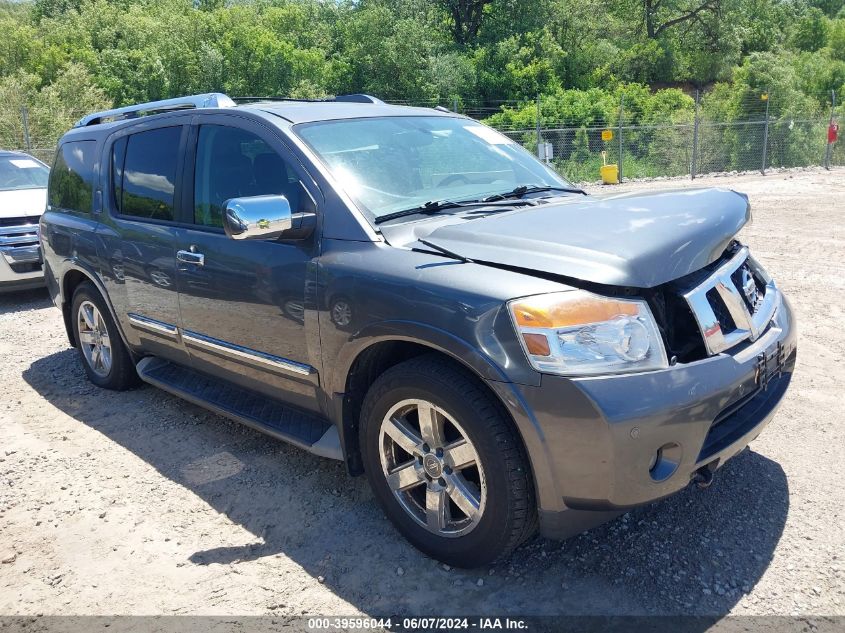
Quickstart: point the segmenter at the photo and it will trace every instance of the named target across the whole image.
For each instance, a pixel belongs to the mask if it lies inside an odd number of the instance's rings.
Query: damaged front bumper
[[[689,364],[676,364],[664,370],[634,374],[573,379],[543,374],[540,387],[518,386],[520,402],[540,437],[541,456],[532,452],[540,509],[541,532],[548,538],[565,538],[615,516],[628,508],[663,498],[685,488],[697,474],[704,479],[755,439],[772,418],[790,382],[796,359],[796,333],[792,309],[777,289],[776,305],[767,329],[753,342],[745,342],[727,351]]]

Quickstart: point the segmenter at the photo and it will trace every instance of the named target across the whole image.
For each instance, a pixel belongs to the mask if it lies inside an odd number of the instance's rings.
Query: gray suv
[[[237,103],[222,94],[207,94],[96,113],[82,119],[61,141],[50,177],[48,207],[40,222],[47,283],[90,380],[103,388],[128,389],[139,379],[317,455],[344,461],[351,475],[365,474],[383,511],[416,548],[453,566],[476,566],[502,556],[536,533],[564,539],[636,506],[674,493],[693,482],[706,487],[717,469],[754,439],[771,419],[790,382],[796,358],[796,331],[790,304],[736,235],[750,217],[748,199],[736,192],[712,189],[653,194],[589,197],[507,138],[475,121],[441,109],[398,107],[361,94],[318,101],[268,100]]]

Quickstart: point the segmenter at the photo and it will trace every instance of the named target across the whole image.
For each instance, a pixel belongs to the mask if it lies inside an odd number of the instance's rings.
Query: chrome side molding
[[[742,247],[733,258],[721,266],[701,284],[683,294],[696,320],[709,355],[714,355],[732,347],[745,340],[755,341],[765,330],[774,315],[777,305],[778,291],[774,282],[761,266],[750,255],[747,247]],[[753,315],[731,276],[744,265],[765,284],[763,297],[758,302]],[[707,295],[711,290],[715,290],[736,326],[734,330],[725,332]]]
[[[303,376],[309,376],[317,372],[313,367],[287,359],[262,352],[217,339],[189,330],[182,330],[182,338],[187,346],[213,351],[232,358],[248,362],[253,364]]]
[[[181,337],[186,346],[214,352],[226,357],[255,365],[265,369],[269,368],[301,376],[311,376],[316,373],[316,369],[311,366],[263,352],[244,347],[190,330],[181,330],[176,326],[134,313],[128,313],[130,324],[135,328],[174,339]]]
[[[176,326],[134,313],[128,313],[129,322],[133,327],[151,332],[157,334],[161,334],[173,338],[178,338],[178,329]]]

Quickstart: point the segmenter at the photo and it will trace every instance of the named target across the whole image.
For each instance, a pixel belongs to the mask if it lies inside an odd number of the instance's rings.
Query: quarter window
[[[174,220],[176,175],[182,126],[157,129],[136,133],[115,143],[112,152],[112,165],[115,201],[118,212],[123,215],[146,219],[170,221]]]
[[[255,134],[238,128],[214,125],[202,125],[199,130],[195,174],[194,197],[194,223],[205,226],[222,227],[223,210],[227,201],[232,198],[265,195],[284,195],[288,200],[293,212],[314,210],[314,204],[295,173],[281,156],[267,143]]]
[[[65,143],[59,148],[49,180],[49,204],[53,209],[78,213],[90,213],[92,208],[94,175],[93,170],[94,155],[96,146],[95,141],[72,141]]]

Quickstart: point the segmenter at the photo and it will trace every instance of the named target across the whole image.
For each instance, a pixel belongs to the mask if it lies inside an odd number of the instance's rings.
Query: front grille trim
[[[33,224],[24,224],[0,226],[0,254],[10,266],[15,266],[27,264],[41,264],[39,241],[39,224]],[[14,272],[32,272],[29,270],[23,270],[19,271],[13,268]]]
[[[778,293],[774,282],[761,266],[751,256],[747,247],[742,246],[733,257],[718,268],[706,279],[701,283],[683,294],[695,318],[704,341],[705,347],[709,355],[715,355],[729,349],[746,340],[754,341],[766,330],[776,310]],[[748,266],[755,278],[764,286],[762,297],[752,315],[746,300],[740,293],[733,276],[744,265]],[[716,316],[717,309],[727,311],[733,323],[725,323]],[[713,301],[719,301],[723,304],[714,308]],[[711,302],[714,292],[718,296]]]
[[[38,227],[40,217],[34,216],[35,217],[27,216],[17,216],[15,217],[0,218],[0,228],[10,227],[15,228]]]

